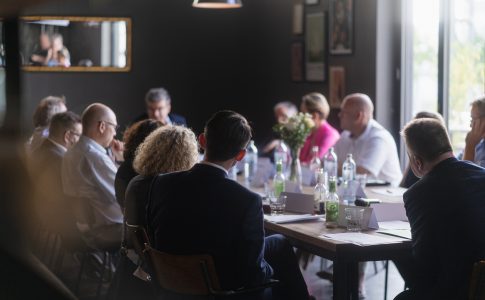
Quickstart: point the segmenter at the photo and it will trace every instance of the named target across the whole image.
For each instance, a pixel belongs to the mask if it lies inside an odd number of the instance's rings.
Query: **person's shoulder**
[[[187,125],[186,120],[186,118],[180,115],[174,113],[170,113],[169,116],[170,120],[176,125],[181,125],[185,126]]]

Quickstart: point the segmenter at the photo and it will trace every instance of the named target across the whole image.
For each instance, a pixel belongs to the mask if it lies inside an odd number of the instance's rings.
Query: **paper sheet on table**
[[[371,191],[377,194],[385,195],[387,196],[402,197],[406,190],[405,188],[395,187],[389,187],[387,188],[375,188],[371,189]]]
[[[410,230],[410,226],[409,222],[401,221],[385,221],[383,222],[378,222],[379,228],[379,229],[386,230]]]
[[[321,215],[314,215],[306,214],[302,215],[300,214],[298,215],[264,215],[264,219],[271,222],[280,224],[283,223],[287,223],[312,220],[317,220],[323,216]]]
[[[376,235],[372,235],[358,232],[345,232],[347,233],[326,234],[319,236],[324,238],[328,238],[339,241],[351,243],[363,246],[383,244],[397,243],[402,241],[394,240]]]

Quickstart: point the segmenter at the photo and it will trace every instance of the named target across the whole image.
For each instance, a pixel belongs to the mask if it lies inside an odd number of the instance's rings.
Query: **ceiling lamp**
[[[242,3],[241,0],[194,0],[193,5],[191,6],[199,8],[218,9],[225,9],[238,8],[242,7]]]

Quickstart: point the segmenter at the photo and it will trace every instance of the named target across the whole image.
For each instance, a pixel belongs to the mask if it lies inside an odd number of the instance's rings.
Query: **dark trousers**
[[[266,296],[265,294],[265,299],[282,300],[304,300],[309,298],[307,287],[299,267],[298,262],[292,247],[288,241],[284,236],[277,234],[265,238],[264,259],[272,266],[274,273],[273,278],[278,280],[281,282],[272,288],[272,297]]]

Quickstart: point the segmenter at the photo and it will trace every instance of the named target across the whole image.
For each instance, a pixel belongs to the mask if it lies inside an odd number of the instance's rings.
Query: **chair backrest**
[[[210,255],[177,255],[165,253],[152,248],[146,243],[145,249],[151,261],[152,267],[154,270],[156,279],[160,287],[164,290],[180,294],[191,295],[210,295],[220,291],[220,285],[217,277],[213,260]]]
[[[485,260],[481,260],[483,261],[476,262],[474,265],[471,280],[469,292],[469,300],[485,300]]]
[[[136,225],[125,222],[126,234],[126,238],[129,247],[133,248],[140,258],[141,260],[145,260],[145,244],[150,244],[149,241],[148,236],[144,227],[140,225]]]

